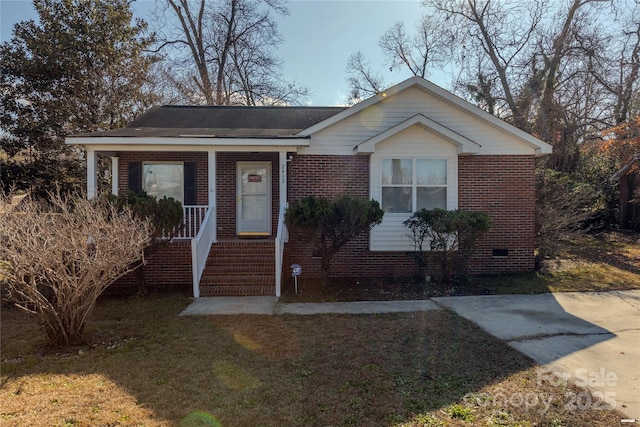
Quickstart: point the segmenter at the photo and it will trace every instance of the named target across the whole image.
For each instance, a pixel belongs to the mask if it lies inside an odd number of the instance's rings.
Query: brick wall
[[[534,269],[534,225],[535,205],[534,156],[460,156],[459,161],[459,209],[488,212],[492,217],[495,226],[480,244],[477,253],[472,260],[471,271],[477,273],[490,273],[524,271]],[[290,202],[311,194],[332,197],[343,194],[369,198],[369,158],[365,156],[307,156],[297,155],[289,165],[288,173]],[[330,274],[335,277],[381,277],[406,276],[419,273],[411,252],[369,252],[369,235],[362,235],[341,249],[332,262]],[[305,276],[316,277],[320,275],[320,260],[312,256],[312,245],[298,241],[292,236],[285,248],[284,277],[287,277],[289,264],[296,263],[302,265]],[[504,250],[508,251],[508,256],[494,256],[494,249],[501,250],[497,254],[504,255]]]
[[[487,212],[493,218],[494,226],[481,242],[472,262],[472,273],[492,273],[526,271],[534,269],[535,183],[534,178],[535,160],[533,156],[461,156],[458,163],[459,183],[459,209]],[[288,201],[294,201],[311,194],[332,197],[343,194],[369,198],[369,158],[365,156],[314,156],[296,155],[288,165]],[[272,165],[272,201],[273,233],[276,233],[279,199],[278,153],[224,153],[217,153],[217,200],[218,239],[235,238],[236,228],[236,161],[270,161]],[[406,276],[418,273],[412,254],[405,252],[369,252],[369,235],[362,235],[343,247],[333,260],[331,274],[336,277],[381,277]],[[189,242],[176,242],[154,255],[145,268],[148,283],[191,287],[191,255]],[[206,203],[206,153],[120,153],[120,190],[126,189],[127,171],[126,163],[130,161],[163,161],[176,160],[197,162],[198,203]],[[305,277],[318,277],[320,273],[320,259],[313,256],[313,248],[308,243],[299,241],[292,236],[290,242],[285,246],[284,277],[288,277],[288,266],[294,263],[301,264]],[[132,277],[120,279],[119,284],[131,283]]]
[[[480,243],[472,262],[473,271],[485,273],[528,271],[534,269],[535,227],[535,156],[460,156],[459,161],[459,209],[487,212],[493,219],[493,227]],[[501,250],[507,256],[494,256],[494,249]]]
[[[188,293],[191,293],[192,287],[191,242],[182,240],[170,243],[166,246],[162,247],[156,252],[148,257],[146,265],[142,267],[144,270],[145,278],[148,290],[155,290],[170,287],[175,287]],[[121,278],[112,285],[113,288],[135,288],[137,285],[135,272],[127,275]]]
[[[176,241],[160,249],[149,257],[146,264],[143,268],[148,289],[151,290],[168,287],[176,287],[190,294],[192,287],[191,248],[191,241]],[[118,177],[120,194],[126,193],[128,186],[128,163],[133,162],[162,162],[175,161],[196,163],[196,179],[197,183],[196,200],[197,205],[208,205],[208,154],[204,152],[119,152],[115,155],[119,158]],[[135,273],[122,277],[111,286],[116,290],[120,288],[136,288],[136,278]]]
[[[218,152],[216,155],[216,165],[217,175],[216,179],[217,195],[217,200],[216,204],[217,212],[217,235],[218,239],[230,239],[236,237],[236,222],[237,206],[236,202],[237,184],[237,162],[249,162],[253,161],[266,162],[271,162],[272,183],[271,187],[272,199],[271,197],[272,211],[272,234],[275,235],[277,228],[277,218],[279,211],[279,156],[278,152],[270,153],[228,152]]]
[[[298,200],[308,195],[324,196],[331,198],[344,194],[369,198],[369,156],[300,155],[295,155],[288,168],[288,201]]]
[[[208,154],[205,152],[119,152],[115,155],[119,157],[118,174],[119,190],[120,194],[126,193],[128,186],[128,164],[132,162],[196,162],[196,179],[197,183],[196,202],[199,205],[208,205]]]
[[[296,155],[288,167],[288,200],[292,202],[308,195],[315,195],[330,198],[345,194],[356,197],[369,198],[369,156],[322,156]],[[369,252],[369,235],[362,235],[345,245],[336,255],[331,264],[330,274],[334,277],[344,277],[407,276],[417,273],[412,254],[401,252]],[[287,278],[288,268],[293,262],[302,266],[304,275],[308,277],[320,277],[320,259],[313,256],[313,249],[311,245],[296,240],[292,235],[290,241],[285,247],[284,277]]]

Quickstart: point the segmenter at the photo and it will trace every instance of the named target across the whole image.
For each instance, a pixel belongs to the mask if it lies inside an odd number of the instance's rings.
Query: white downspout
[[[281,150],[279,153],[279,175],[280,179],[279,188],[279,199],[280,203],[279,216],[279,222],[284,220],[280,217],[280,213],[285,211],[287,203],[287,150]],[[278,233],[276,240],[276,297],[281,297],[281,289],[283,261],[283,253],[282,249],[284,244],[282,240],[284,236]],[[278,230],[282,230],[284,228],[283,224],[278,224]]]

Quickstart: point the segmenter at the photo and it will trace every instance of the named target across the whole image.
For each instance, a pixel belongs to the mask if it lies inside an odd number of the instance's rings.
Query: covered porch
[[[300,145],[309,144],[307,139],[286,139],[286,144],[266,145],[264,141],[252,140],[253,145],[234,146],[216,145],[184,145],[178,147],[161,144],[115,146],[111,144],[85,145],[87,164],[87,197],[95,197],[98,191],[98,163],[100,158],[109,158],[111,165],[111,193],[118,194],[141,190],[158,197],[173,197],[182,202],[184,215],[183,225],[170,244],[189,245],[191,253],[191,286],[194,297],[213,295],[281,295],[283,246],[288,238],[284,221],[284,214],[287,204],[287,162]]]
[[[219,272],[226,271],[224,286],[216,282],[216,292],[225,286],[226,291],[237,292],[238,288],[233,285],[244,280],[232,260],[245,255],[241,253],[230,255],[211,250],[222,247],[224,242],[255,240],[274,249],[269,273],[251,273],[253,277],[268,275],[274,277],[271,294],[280,296],[283,246],[287,236],[283,221],[287,200],[287,163],[289,156],[310,145],[310,136],[303,131],[343,111],[345,107],[287,107],[193,106],[166,105],[151,108],[126,127],[67,137],[65,143],[85,149],[87,164],[87,196],[94,197],[98,190],[98,157],[109,157],[112,167],[111,192],[121,194],[129,190],[137,191],[144,190],[153,195],[178,197],[185,208],[185,223],[180,236],[174,239],[169,249],[181,254],[180,277],[174,280],[192,286],[194,297],[199,297],[204,289],[203,276],[211,293],[214,280],[208,274],[213,270]],[[173,252],[168,252],[164,260],[148,268],[155,273],[154,279],[164,282],[175,275]],[[151,177],[170,176],[169,185],[155,187]],[[188,247],[191,255],[189,265],[184,264]],[[260,292],[268,288],[260,286]]]

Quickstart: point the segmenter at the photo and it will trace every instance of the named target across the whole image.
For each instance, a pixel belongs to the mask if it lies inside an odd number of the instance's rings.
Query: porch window
[[[172,198],[182,203],[184,199],[184,167],[183,163],[143,163],[143,188],[150,196],[154,196],[158,199],[162,199],[163,197]]]
[[[382,208],[388,213],[411,213],[424,208],[429,209],[439,208],[446,209],[447,205],[447,159],[417,159],[381,159],[381,178]]]
[[[127,189],[137,193],[144,189],[148,194],[158,198],[167,197],[172,197],[180,202],[184,205],[196,205],[196,162],[132,162],[128,163],[128,184]]]

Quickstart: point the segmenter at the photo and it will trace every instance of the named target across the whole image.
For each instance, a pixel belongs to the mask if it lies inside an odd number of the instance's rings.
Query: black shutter
[[[184,198],[183,205],[196,205],[196,162],[184,162]]]
[[[142,162],[132,162],[128,164],[128,190],[132,191],[139,194],[142,190]]]

